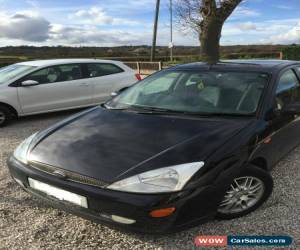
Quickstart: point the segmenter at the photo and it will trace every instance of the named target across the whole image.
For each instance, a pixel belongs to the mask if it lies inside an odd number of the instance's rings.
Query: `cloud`
[[[36,9],[37,9],[41,6],[39,4],[36,0],[26,0],[25,2],[30,6]]]
[[[66,16],[64,6],[56,7],[49,12],[49,9],[35,7],[33,11],[21,11],[8,13],[0,12],[0,45],[47,45],[64,45],[77,46],[81,45],[92,46],[111,46],[151,44],[153,23],[153,8],[151,10],[151,21],[144,10],[150,7],[155,7],[155,1],[151,0],[128,0],[128,2],[117,0],[103,0],[102,7],[94,6],[87,8],[75,6],[67,6],[69,15],[70,16]],[[225,24],[222,34],[221,44],[246,44],[269,43],[282,43],[286,44],[299,42],[300,18],[271,20],[262,20],[263,16],[260,17],[258,22],[255,17],[261,15],[258,11],[242,5],[235,10],[233,15]],[[199,45],[198,39],[188,30],[174,29],[174,41],[176,45]],[[159,25],[157,45],[168,45],[170,38],[168,20],[161,16]],[[143,11],[130,14],[124,14],[125,5],[139,7]],[[27,3],[37,7],[38,0],[28,0]],[[130,19],[132,17],[146,21],[139,23],[135,20]],[[142,9],[141,4],[148,4]],[[49,20],[56,20],[57,23],[53,23]],[[45,16],[50,19],[44,19]],[[245,20],[246,17],[251,17]]]
[[[300,29],[300,18],[296,19],[291,19],[269,20],[253,22],[240,22],[234,21],[225,23],[222,34],[221,44],[225,45],[240,44],[283,44],[300,43],[299,37]]]
[[[265,42],[275,44],[287,44],[296,43],[300,43],[300,23],[299,21],[296,25],[286,32],[282,32],[282,33],[278,35],[274,35],[267,39],[262,40],[262,42]]]
[[[273,7],[283,10],[293,10],[293,7],[285,5],[273,5]]]
[[[0,14],[0,38],[17,39],[24,40],[22,41],[39,42],[45,41],[49,38],[50,22],[35,13],[27,12],[20,12],[22,13],[17,13],[11,16],[4,13]]]
[[[252,22],[244,22],[246,23],[241,23],[236,26],[241,30],[245,31],[256,30],[258,29],[256,24]]]
[[[261,15],[261,13],[256,10],[246,7],[242,6],[238,6],[232,14],[232,17],[231,15],[230,20],[243,19],[251,17],[256,17]]]
[[[107,24],[111,24],[114,22],[114,18],[110,16],[109,16],[100,8],[93,7],[88,10],[80,10],[76,12],[75,13],[73,16],[78,18],[83,19],[89,22],[94,22],[99,24],[100,25]]]
[[[148,34],[136,34],[132,32],[116,30],[101,30],[94,26],[81,27],[73,26],[74,27],[57,24],[53,24],[50,33],[50,38],[51,42],[57,44],[80,45],[82,44],[108,46],[128,45],[135,44],[141,44],[146,41],[144,36]]]
[[[96,7],[91,7],[91,8],[84,10],[80,10],[69,16],[70,19],[75,19],[77,23],[93,24],[98,25],[137,25],[140,23],[138,22],[123,18],[117,18],[109,15],[102,9],[104,8]]]
[[[77,46],[81,45],[98,46],[111,46],[134,45],[142,45],[151,43],[152,35],[152,30],[146,30],[139,32],[132,30],[124,31],[116,29],[103,30],[96,26],[87,25],[85,26],[78,25],[76,26],[67,26],[59,24],[52,24],[49,42],[52,44],[68,45]],[[174,39],[177,45],[182,45],[182,44],[195,46],[199,45],[198,39],[190,34],[188,35],[183,32],[178,30],[174,30]],[[167,46],[170,40],[168,27],[161,27],[158,32],[158,39],[157,44],[163,46]]]

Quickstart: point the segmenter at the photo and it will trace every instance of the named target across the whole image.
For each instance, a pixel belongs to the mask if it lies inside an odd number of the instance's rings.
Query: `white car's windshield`
[[[5,83],[26,73],[31,71],[36,67],[27,65],[14,64],[9,66],[0,68],[0,84],[1,84]]]
[[[195,113],[208,114],[224,114],[247,115],[252,114],[256,111],[263,91],[269,79],[269,75],[265,73],[251,72],[215,72],[211,71],[203,72],[188,70],[190,71],[174,71],[168,70],[153,75],[144,80],[123,92],[115,98],[107,103],[106,106],[113,109],[137,108],[155,111]]]

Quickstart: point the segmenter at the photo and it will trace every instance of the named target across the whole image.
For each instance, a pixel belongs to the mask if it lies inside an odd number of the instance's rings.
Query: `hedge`
[[[284,48],[282,52],[283,52],[283,59],[292,60],[300,60],[300,46],[298,45],[295,45],[291,46]]]

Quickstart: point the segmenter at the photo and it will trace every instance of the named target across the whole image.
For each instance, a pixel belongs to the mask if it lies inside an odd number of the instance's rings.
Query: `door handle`
[[[83,87],[88,86],[89,86],[89,83],[80,83],[80,86],[85,86]]]

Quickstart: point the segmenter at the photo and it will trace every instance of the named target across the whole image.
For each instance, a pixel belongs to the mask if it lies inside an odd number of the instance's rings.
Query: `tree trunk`
[[[211,16],[207,17],[202,21],[200,29],[201,29],[199,40],[200,40],[201,48],[201,60],[206,62],[210,64],[214,64],[218,62],[220,56],[219,47],[223,23],[220,19],[214,16]]]

